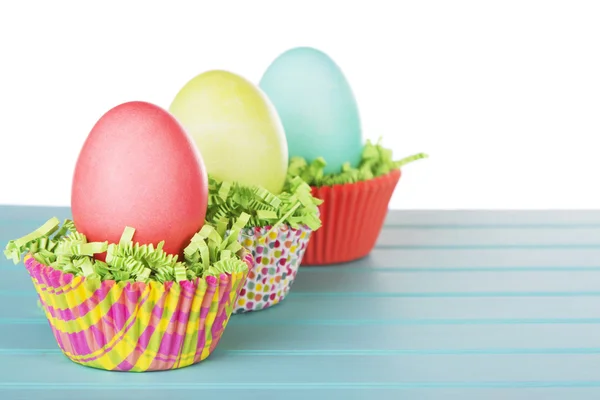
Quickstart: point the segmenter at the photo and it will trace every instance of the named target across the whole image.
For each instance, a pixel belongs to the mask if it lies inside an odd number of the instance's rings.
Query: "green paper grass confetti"
[[[232,226],[232,221],[236,221],[242,213],[250,215],[248,226],[255,227],[271,226],[273,230],[285,223],[293,228],[297,228],[302,225],[306,225],[313,230],[320,229],[321,223],[318,212],[318,207],[323,201],[312,196],[310,186],[299,177],[291,178],[287,184],[286,189],[282,194],[276,195],[261,187],[255,186],[246,186],[233,182],[221,182],[209,176],[209,194],[208,209],[206,219],[209,224],[217,227],[217,232],[222,234]]]
[[[21,261],[23,254],[30,253],[38,262],[63,272],[85,277],[89,282],[109,280],[147,283],[153,281],[160,282],[191,280],[198,277],[217,276],[223,273],[242,272],[248,268],[246,263],[239,256],[242,246],[237,240],[239,233],[250,220],[250,214],[240,213],[231,225],[229,233],[219,233],[215,227],[205,224],[200,231],[194,235],[189,244],[184,250],[184,261],[178,261],[178,255],[167,254],[163,250],[164,242],[160,242],[155,248],[152,244],[144,245],[133,242],[135,228],[126,227],[118,244],[110,244],[106,242],[88,242],[85,236],[76,230],[75,226],[71,220],[65,220],[62,226],[57,218],[52,218],[35,231],[19,239],[11,240],[7,245],[4,252],[5,256],[16,264]],[[106,252],[106,262],[94,259],[93,255]]]
[[[299,177],[311,186],[319,187],[326,186],[331,186],[339,184],[349,184],[372,179],[386,174],[411,162],[428,157],[425,153],[421,153],[410,156],[394,162],[392,155],[392,151],[383,147],[380,139],[376,144],[372,144],[368,139],[363,149],[362,157],[360,162],[358,168],[352,168],[349,163],[344,164],[340,173],[330,174],[324,175],[323,170],[327,163],[321,156],[309,164],[303,157],[294,157],[290,159],[287,177],[288,183],[296,177]]]

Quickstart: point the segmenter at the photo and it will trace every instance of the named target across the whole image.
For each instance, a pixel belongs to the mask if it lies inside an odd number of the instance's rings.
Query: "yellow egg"
[[[192,137],[201,153],[208,173],[220,180],[260,186],[276,194],[280,193],[284,184],[288,163],[288,148],[283,126],[277,112],[269,99],[260,88],[244,78],[231,72],[220,70],[213,70],[201,74],[190,80],[179,92],[174,99],[169,109]]]

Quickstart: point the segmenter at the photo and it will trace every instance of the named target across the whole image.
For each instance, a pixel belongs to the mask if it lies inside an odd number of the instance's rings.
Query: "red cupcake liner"
[[[319,207],[322,224],[321,228],[313,232],[301,264],[302,266],[336,264],[353,261],[365,257],[372,251],[383,226],[391,197],[401,176],[401,170],[397,169],[385,175],[370,180],[349,184],[318,187],[312,187],[312,195],[324,201]]]

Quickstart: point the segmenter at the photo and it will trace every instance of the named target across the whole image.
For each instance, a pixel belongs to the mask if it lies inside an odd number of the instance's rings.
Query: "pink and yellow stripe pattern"
[[[41,264],[29,255],[25,259],[25,264],[40,299],[57,342],[64,354],[74,362],[99,369],[136,372],[182,368],[199,362],[207,358],[216,347],[233,311],[238,295],[246,280],[247,273],[222,274],[218,277],[197,278],[193,281],[159,283],[154,281],[148,284],[140,282],[132,283],[105,281],[93,288],[87,286],[84,277],[77,277]],[[254,263],[250,254],[246,253],[244,260],[251,270]]]

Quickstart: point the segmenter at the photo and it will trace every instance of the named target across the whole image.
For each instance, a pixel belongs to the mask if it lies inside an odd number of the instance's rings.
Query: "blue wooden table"
[[[328,267],[303,267],[289,297],[283,303],[265,311],[233,316],[216,352],[201,364],[175,371],[137,374],[100,371],[76,365],[60,353],[46,321],[37,306],[35,291],[22,264],[15,266],[3,258],[0,265],[0,399],[200,399],[445,399],[575,400],[600,398],[600,211],[555,212],[419,211],[391,211],[375,250],[365,259],[344,265]],[[0,207],[0,244],[29,232],[52,216],[68,217],[67,208]]]

